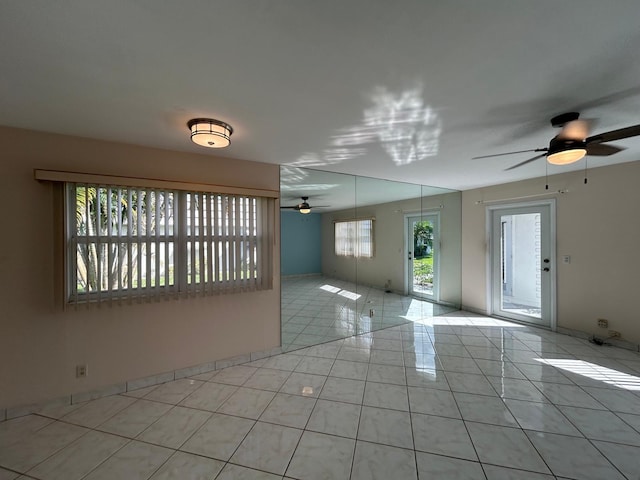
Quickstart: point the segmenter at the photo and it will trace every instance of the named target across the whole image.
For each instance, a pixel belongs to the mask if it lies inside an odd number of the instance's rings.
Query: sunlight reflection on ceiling
[[[333,165],[366,155],[369,151],[363,145],[379,144],[387,153],[396,165],[406,165],[439,154],[439,140],[442,130],[440,117],[434,108],[426,104],[422,96],[422,85],[399,93],[391,92],[385,87],[376,87],[369,96],[371,107],[364,110],[362,123],[342,128],[332,137],[331,146],[320,153],[306,152],[289,165],[301,167],[315,167]]]
[[[561,359],[535,359],[541,362],[580,375],[611,385],[628,390],[640,390],[640,377],[635,376],[595,364],[581,360]]]
[[[424,104],[421,88],[407,91],[397,94],[388,91],[383,87],[378,87],[371,97],[374,107],[364,111],[364,123],[367,128],[377,128],[377,135],[385,149],[396,165],[403,165],[422,160],[438,153],[441,124],[439,116],[430,106]]]

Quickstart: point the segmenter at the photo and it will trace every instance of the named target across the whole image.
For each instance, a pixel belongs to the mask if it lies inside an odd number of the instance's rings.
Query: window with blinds
[[[268,255],[264,250],[267,246],[263,239],[266,199],[251,196],[170,190],[67,183],[67,281],[68,301],[72,303],[113,299],[172,296],[184,294],[208,294],[269,288],[263,272]]]
[[[370,258],[374,256],[373,219],[366,219],[362,220],[336,221],[334,225],[335,253],[338,256],[350,256],[358,258]]]

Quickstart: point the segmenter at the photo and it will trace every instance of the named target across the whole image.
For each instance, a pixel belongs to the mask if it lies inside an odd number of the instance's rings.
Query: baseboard
[[[107,396],[125,393],[179,379],[193,376],[273,356],[282,353],[282,347],[275,347],[270,349],[241,355],[166,372],[118,383],[90,391],[66,395],[45,401],[31,404],[0,409],[0,422],[50,409],[72,405]]]

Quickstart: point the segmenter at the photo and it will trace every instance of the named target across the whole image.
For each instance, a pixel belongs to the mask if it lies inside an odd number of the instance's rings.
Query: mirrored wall
[[[281,337],[283,350],[288,351],[410,322],[428,323],[430,319],[459,309],[461,302],[461,193],[455,190],[293,167],[281,167]]]

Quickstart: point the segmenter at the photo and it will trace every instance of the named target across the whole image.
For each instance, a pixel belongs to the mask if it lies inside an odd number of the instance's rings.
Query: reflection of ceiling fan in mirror
[[[311,206],[307,201],[309,197],[307,196],[301,196],[302,202],[294,206],[281,206],[280,209],[292,209],[297,211],[302,214],[307,214],[311,213],[311,208],[317,208],[328,207],[328,205],[319,205]]]
[[[489,155],[474,157],[472,159],[478,159],[531,152],[544,152],[510,167],[504,170],[514,169],[546,156],[549,163],[557,165],[566,165],[578,161],[586,155],[595,156],[609,156],[623,150],[625,148],[612,145],[604,145],[606,143],[640,135],[640,125],[636,125],[595,135],[589,136],[590,120],[579,120],[579,112],[569,112],[552,118],[551,123],[553,127],[561,128],[560,134],[551,139],[549,147]]]

